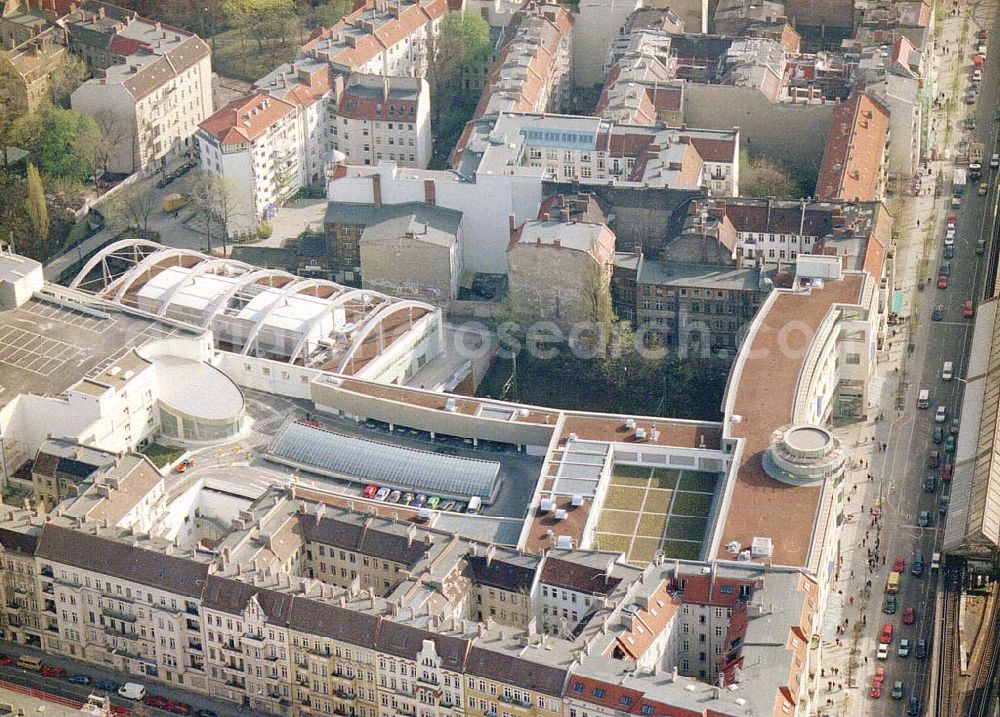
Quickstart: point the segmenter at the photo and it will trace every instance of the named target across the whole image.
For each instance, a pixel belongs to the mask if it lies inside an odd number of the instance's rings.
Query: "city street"
[[[853,519],[844,529],[841,553],[843,559],[833,601],[840,609],[824,637],[825,669],[817,704],[831,714],[902,715],[911,694],[921,697],[922,714],[934,714],[928,691],[937,665],[934,641],[934,609],[940,575],[928,571],[932,554],[940,549],[944,516],[939,513],[939,501],[948,496],[950,484],[941,481],[942,470],[928,468],[929,452],[939,449],[942,463],[951,462],[953,456],[931,440],[935,425],[941,425],[946,435],[960,404],[974,321],[962,314],[962,304],[968,299],[981,300],[989,257],[994,250],[991,234],[997,187],[996,174],[984,161],[983,180],[991,183],[986,197],[977,196],[978,181],[968,183],[958,215],[956,239],[947,289],[937,289],[956,149],[962,139],[983,142],[987,160],[997,147],[997,125],[993,116],[1000,100],[1000,61],[993,38],[997,30],[995,6],[974,5],[969,15],[939,17],[937,89],[954,102],[932,112],[936,122],[928,142],[942,159],[929,163],[930,172],[922,179],[923,195],[905,197],[894,219],[898,228],[896,289],[908,293],[902,314],[912,316],[910,339],[901,325],[873,387],[873,396],[883,417],[857,429],[851,456],[856,465],[848,481]],[[960,102],[970,77],[976,32],[985,26],[991,34],[981,93],[973,109]],[[894,615],[884,614],[885,586],[896,557],[905,561]],[[875,659],[880,630],[887,622],[895,628],[887,661]],[[880,699],[871,699],[867,693],[877,666],[887,668]],[[926,659],[917,659],[911,649],[921,637],[930,644]],[[911,575],[912,560],[920,555],[926,566],[922,578]],[[899,703],[889,695],[896,680],[902,681],[906,692]],[[975,109],[976,131],[964,132],[960,124]],[[929,408],[919,411],[916,398],[921,389],[929,391]],[[910,641],[911,655],[899,658],[897,648],[902,637]],[[953,361],[955,380],[941,379],[945,361]],[[915,608],[915,625],[903,625],[904,608]],[[929,493],[923,484],[930,474],[938,478],[938,490]],[[975,244],[982,237],[988,241],[984,256],[975,255]],[[945,423],[934,423],[938,405],[948,410]],[[920,528],[917,519],[923,510],[930,514],[930,525]],[[936,306],[943,308],[939,320],[931,319]],[[869,550],[876,554],[874,570],[869,565]],[[954,77],[959,77],[959,92],[952,93]],[[872,509],[880,510],[880,519],[873,524]],[[865,595],[866,580],[871,580],[870,594]]]

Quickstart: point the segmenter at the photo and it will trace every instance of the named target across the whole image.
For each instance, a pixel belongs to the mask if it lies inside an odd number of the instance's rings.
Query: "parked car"
[[[934,426],[932,433],[932,442],[935,444],[941,444],[944,439],[944,428],[941,426]]]
[[[943,465],[942,472],[942,481],[951,481],[953,474],[953,463],[947,462]]]
[[[950,504],[950,498],[944,497],[939,500],[939,505],[938,509],[940,514],[942,515],[946,514],[949,508]]]
[[[114,680],[104,679],[94,681],[94,687],[99,690],[111,692],[117,692],[121,685]]]
[[[373,497],[374,500],[383,501],[387,500],[388,496],[390,495],[391,491],[388,487],[380,487]]]
[[[401,492],[398,490],[392,490],[388,496],[387,501],[391,503],[398,503],[401,497]]]
[[[402,505],[410,505],[412,502],[414,497],[412,493],[408,492],[404,492],[402,496],[400,501]]]
[[[985,239],[978,239],[976,243],[975,250],[976,254],[982,256],[985,252]]]
[[[923,638],[919,638],[916,642],[914,652],[916,658],[921,659],[926,658],[927,654],[927,641]]]
[[[188,458],[179,462],[175,468],[176,473],[184,473],[189,468],[193,466],[195,462],[193,459]]]
[[[64,668],[56,666],[43,665],[40,670],[41,676],[56,678],[62,678],[66,677],[66,672]]]
[[[949,432],[952,435],[956,435],[959,433],[960,421],[958,418],[953,418],[950,425]]]
[[[881,690],[882,682],[878,680],[873,679],[872,683],[869,690],[869,697],[873,699],[879,699],[881,696]]]
[[[436,496],[432,496],[427,500],[426,505],[427,507],[433,509],[437,508],[441,501],[440,497]]]
[[[904,658],[908,656],[910,652],[911,647],[909,639],[904,638],[901,639],[897,648],[897,653],[900,658]]]
[[[455,506],[455,501],[449,500],[442,503],[439,509],[444,512],[449,512],[454,510]]]
[[[926,477],[924,487],[925,492],[935,492],[937,489],[937,478],[932,474]]]
[[[943,275],[939,275],[937,282],[937,289],[947,289],[949,282],[948,276]]]
[[[884,644],[879,644],[877,650],[876,658],[880,660],[884,660],[888,659],[889,650],[888,645]]]
[[[913,625],[915,622],[915,609],[911,607],[907,607],[903,609],[902,618],[902,622],[907,625]]]
[[[88,675],[82,674],[76,674],[66,677],[67,682],[74,684],[83,685],[88,685],[92,682],[92,678]]]
[[[925,510],[920,512],[917,523],[919,527],[928,527],[930,524],[930,512]]]
[[[167,698],[159,695],[147,694],[143,700],[144,704],[148,706],[161,709],[165,708],[168,703]]]
[[[218,717],[217,712],[207,709],[200,709],[195,712],[195,717]]]
[[[943,250],[943,257],[950,260],[954,258],[954,252],[955,254],[954,246],[945,246]]]
[[[989,187],[989,182],[984,181],[979,184],[977,191],[977,196],[984,196],[988,193]]]
[[[879,640],[881,644],[891,644],[893,637],[894,629],[892,623],[887,623],[883,625],[881,632]]]
[[[894,682],[891,694],[892,699],[899,700],[903,698],[904,694],[904,687],[903,682],[898,680]]]
[[[947,453],[953,453],[956,448],[956,437],[953,435],[948,435],[945,440],[944,449]]]
[[[994,169],[1000,168],[1000,153],[992,153],[990,161],[990,167]]]
[[[131,714],[129,708],[119,705],[110,705],[110,711],[111,717],[127,717]]]
[[[414,498],[413,505],[418,507],[422,507],[426,504],[427,500],[427,496],[422,493],[417,493]]]
[[[913,559],[911,567],[911,574],[917,577],[921,577],[924,571],[925,567],[924,559],[920,554]]]
[[[170,713],[187,716],[192,714],[192,710],[190,705],[186,703],[178,701],[169,701],[165,709]]]
[[[13,661],[11,657],[4,654],[0,654],[0,666],[9,666],[13,664]]]
[[[941,405],[937,407],[935,412],[934,423],[944,423],[947,418],[947,410],[946,406]]]
[[[927,467],[933,469],[939,467],[940,463],[940,452],[936,450],[932,450],[928,455],[926,463]]]
[[[908,717],[918,717],[920,713],[921,705],[919,697],[915,696],[911,696],[908,702],[907,713]]]
[[[886,596],[883,606],[883,612],[886,614],[895,614],[897,607],[897,601],[896,596],[891,594]]]
[[[372,498],[379,490],[378,486],[373,484],[369,484],[363,489],[362,493],[363,497],[368,498]]]
[[[974,304],[972,300],[968,300],[963,303],[963,318],[974,318]]]
[[[936,305],[932,311],[931,317],[933,321],[942,321],[944,313],[944,309],[943,305]]]
[[[906,567],[905,558],[899,556],[894,559],[892,570],[894,572],[901,573],[905,572]]]

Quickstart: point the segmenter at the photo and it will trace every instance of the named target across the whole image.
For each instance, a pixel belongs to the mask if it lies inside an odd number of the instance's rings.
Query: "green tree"
[[[741,166],[739,182],[741,195],[755,197],[773,197],[781,199],[792,199],[801,197],[801,189],[798,184],[785,169],[775,162],[767,158],[761,157],[749,160],[745,153],[741,158]]]
[[[328,0],[324,2],[314,3],[303,15],[303,20],[305,27],[310,29],[331,27],[352,11],[353,3],[349,0]]]
[[[16,251],[21,251],[20,238],[31,236],[31,224],[26,209],[26,182],[20,177],[12,173],[0,169],[0,233],[0,241],[10,242]]]
[[[56,69],[52,73],[49,80],[49,94],[54,105],[65,108],[70,107],[70,94],[89,78],[89,72],[85,63],[74,54],[66,52]]]
[[[431,89],[433,120],[442,134],[457,134],[470,116],[478,101],[480,92],[470,80],[481,75],[482,69],[490,60],[491,48],[488,24],[481,16],[467,12],[451,12],[443,18],[439,35],[430,45],[427,78]]]
[[[96,150],[101,141],[101,135],[93,118],[70,110],[54,107],[47,107],[38,112],[27,114],[17,119],[11,128],[10,137],[12,143],[24,148],[30,153],[32,162],[37,165],[42,174],[51,177],[72,178],[83,182],[95,172]]]
[[[276,39],[284,40],[288,35],[290,22],[296,20],[294,0],[225,0],[224,9],[234,26],[244,38],[251,37],[258,43],[258,50],[263,51],[269,42]]]
[[[19,247],[19,250],[38,260],[44,260],[47,255],[47,248],[49,233],[49,218],[47,202],[41,177],[34,164],[29,164],[27,175],[27,196],[25,202],[25,208],[30,221],[34,241],[29,247]]]

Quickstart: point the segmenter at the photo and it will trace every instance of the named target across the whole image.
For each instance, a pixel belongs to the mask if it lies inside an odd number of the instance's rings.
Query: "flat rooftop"
[[[148,342],[187,332],[170,325],[116,311],[73,309],[59,303],[33,298],[18,308],[0,312],[0,407],[21,394],[60,395],[84,377],[93,378],[108,385],[107,371],[110,367],[139,360],[132,351]]]
[[[748,548],[756,536],[770,536],[773,540],[773,563],[783,565],[803,566],[807,564],[823,486],[792,486],[775,480],[764,471],[761,458],[770,445],[773,432],[793,419],[794,404],[804,355],[827,312],[836,304],[857,304],[864,286],[864,275],[852,274],[807,292],[781,292],[761,317],[749,348],[743,351],[743,363],[734,367],[731,389],[736,391],[731,413],[742,417],[741,422],[732,425],[732,436],[745,442],[724,525],[717,558],[726,559],[725,546],[733,540]],[[790,332],[782,330],[794,322],[796,329]]]

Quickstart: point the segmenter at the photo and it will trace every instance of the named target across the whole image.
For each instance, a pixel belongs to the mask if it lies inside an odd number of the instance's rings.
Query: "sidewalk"
[[[885,511],[893,485],[879,485],[892,449],[890,434],[913,420],[898,411],[896,401],[901,379],[905,381],[907,361],[918,364],[922,350],[908,357],[907,330],[901,325],[894,336],[891,328],[871,385],[873,420],[837,432],[848,451],[848,470],[844,482],[848,519],[841,531],[841,560],[836,569],[822,635],[821,675],[817,675],[818,690],[814,699],[814,713],[835,715],[868,713],[869,676],[875,671],[875,626],[880,624],[883,587],[892,566],[883,564],[888,546],[879,544],[882,558],[869,563],[869,553],[877,544],[882,523],[870,514],[883,493]],[[912,182],[903,180],[894,218],[898,233],[895,255],[895,286],[889,288],[904,292],[903,316],[915,315],[925,297],[915,286],[923,277],[917,276],[928,230],[937,235],[947,213],[948,191],[935,195],[938,178],[947,185],[953,164],[950,158],[928,162],[929,173],[921,177],[921,192],[915,196],[908,191]],[[929,119],[928,144],[924,154],[944,157],[946,134],[953,145],[961,134],[956,130],[948,131],[947,107],[933,107]],[[961,77],[963,51],[936,55],[937,88],[948,95],[956,76]],[[959,47],[966,15],[939,17],[936,47]],[[890,452],[877,450],[883,443],[890,444]]]

